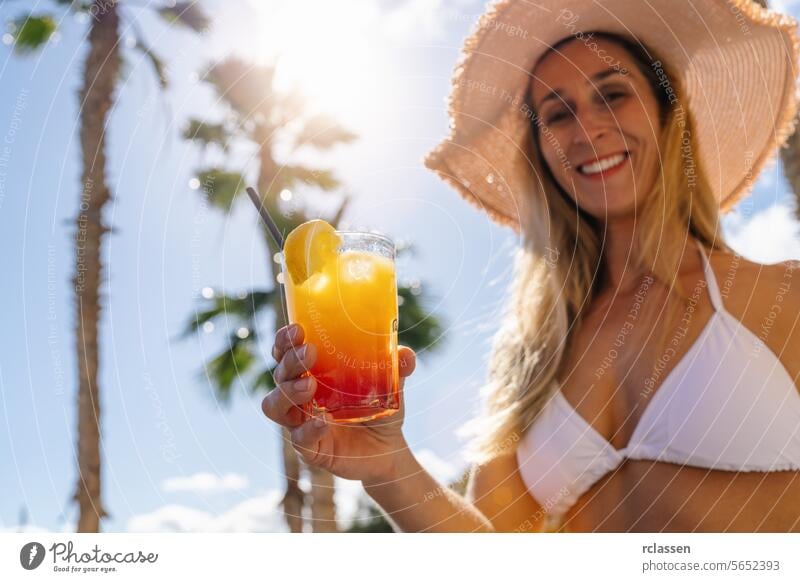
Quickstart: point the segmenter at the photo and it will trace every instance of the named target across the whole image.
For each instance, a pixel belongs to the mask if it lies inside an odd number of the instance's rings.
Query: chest
[[[626,447],[654,395],[670,377],[682,360],[688,356],[715,314],[711,303],[698,298],[690,308],[666,304],[665,297],[660,309],[652,310],[631,303],[625,308],[616,308],[588,317],[576,331],[566,355],[561,379],[561,392],[578,415],[617,450]]]

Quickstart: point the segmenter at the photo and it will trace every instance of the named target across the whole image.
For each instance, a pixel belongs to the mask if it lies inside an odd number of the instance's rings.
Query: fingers
[[[274,375],[275,383],[281,383],[290,380],[294,380],[311,369],[316,360],[316,347],[312,344],[303,344],[298,348],[292,347],[284,354],[275,370]]]
[[[292,445],[305,462],[311,465],[324,466],[325,462],[332,457],[333,447],[329,424],[331,418],[329,414],[324,417],[317,417],[297,427],[290,430]]]
[[[399,373],[400,377],[405,377],[409,376],[414,372],[416,364],[416,356],[414,351],[410,348],[406,346],[399,346],[398,351],[398,357]]]
[[[271,355],[276,362],[280,362],[286,352],[290,350],[293,346],[298,346],[302,344],[304,340],[304,330],[300,324],[292,324],[280,328],[276,333]]]
[[[276,342],[273,348],[273,355],[281,356],[274,375],[277,386],[262,400],[262,410],[267,417],[277,423],[290,428],[300,427],[308,417],[302,407],[312,399],[317,387],[316,379],[309,374],[304,377],[300,377],[311,369],[316,359],[316,347],[312,344],[302,344],[303,336],[302,328],[292,337],[290,327],[281,329],[276,335]],[[414,372],[416,364],[416,353],[408,346],[398,346],[398,363],[401,380],[409,376]],[[317,450],[310,446],[306,446],[308,454],[317,454]],[[303,431],[312,431],[323,427],[308,427]],[[308,445],[314,442],[301,441]],[[301,437],[306,432],[300,432]],[[304,423],[310,426],[313,423]]]
[[[316,379],[310,375],[306,377],[281,383],[262,400],[262,411],[269,418],[277,423],[290,428],[298,426],[304,422],[305,416],[302,406],[311,400],[317,386]]]

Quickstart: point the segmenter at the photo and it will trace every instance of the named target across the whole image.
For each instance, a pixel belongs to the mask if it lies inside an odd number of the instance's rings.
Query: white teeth
[[[622,153],[599,161],[594,163],[581,166],[578,168],[581,173],[586,174],[595,174],[606,170],[619,164],[626,158],[626,154]]]

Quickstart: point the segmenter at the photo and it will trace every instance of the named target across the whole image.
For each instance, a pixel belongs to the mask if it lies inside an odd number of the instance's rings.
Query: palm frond
[[[225,294],[221,294],[205,300],[203,305],[186,324],[181,337],[185,338],[195,333],[208,322],[214,322],[232,327],[245,327],[251,330],[251,337],[255,336],[255,320],[258,313],[272,302],[276,291],[272,290],[254,290],[236,296]],[[221,323],[219,319],[225,319]]]
[[[430,300],[423,291],[420,283],[413,283],[406,285],[398,285],[399,315],[398,328],[398,340],[400,344],[408,346],[417,351],[431,352],[440,348],[443,343],[444,326],[440,318],[432,314],[426,307]]]
[[[19,54],[26,54],[35,51],[44,45],[51,37],[57,28],[55,19],[49,15],[34,15],[30,14],[18,18],[12,21],[9,26],[11,35],[13,39],[13,48]]]
[[[197,173],[197,178],[200,182],[201,188],[211,205],[224,211],[228,211],[233,203],[237,195],[244,191],[245,185],[244,178],[241,173],[228,171],[220,168],[210,168]]]
[[[258,116],[265,119],[269,118],[274,107],[272,86],[275,70],[271,65],[256,65],[234,57],[230,57],[220,61],[209,67],[203,79],[212,85],[219,98],[227,103],[240,119],[249,119]]]
[[[260,373],[256,375],[254,382],[252,384],[252,391],[255,393],[268,392],[275,388],[276,386],[274,379],[274,374],[278,364],[273,364]]]
[[[220,147],[223,151],[227,151],[232,136],[226,125],[222,123],[215,124],[192,118],[189,121],[183,133],[183,138],[197,142],[204,147],[214,144]]]
[[[142,38],[137,36],[134,43],[133,48],[141,53],[145,57],[152,67],[161,89],[166,89],[168,86],[168,80],[166,72],[166,67],[164,61],[146,44]]]
[[[232,333],[227,347],[206,363],[205,371],[214,388],[217,399],[224,403],[230,403],[232,390],[235,380],[247,377],[257,359],[253,349],[253,343],[251,338],[243,339]]]
[[[162,18],[171,24],[181,25],[190,29],[196,32],[203,32],[207,30],[211,21],[200,6],[195,2],[177,2],[171,5],[159,8],[157,12]]]
[[[334,121],[329,115],[319,114],[308,119],[296,136],[295,141],[295,147],[309,146],[314,148],[323,150],[331,148],[336,145],[349,143],[357,139],[357,135],[345,129]]]

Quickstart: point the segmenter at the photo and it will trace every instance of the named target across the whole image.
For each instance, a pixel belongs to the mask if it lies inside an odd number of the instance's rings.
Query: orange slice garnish
[[[287,268],[294,284],[299,285],[306,281],[312,275],[320,271],[326,263],[336,257],[338,249],[342,242],[332,225],[323,220],[315,219],[306,222],[295,228],[287,237],[284,244],[284,255]]]

